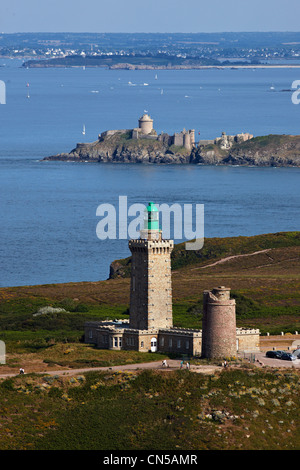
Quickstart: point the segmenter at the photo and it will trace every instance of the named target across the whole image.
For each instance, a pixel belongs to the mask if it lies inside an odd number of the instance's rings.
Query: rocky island
[[[153,121],[147,113],[139,119],[137,128],[131,129],[108,130],[99,134],[97,141],[90,143],[78,143],[76,147],[68,153],[62,153],[44,158],[44,160],[84,162],[133,163],[156,164],[191,164],[214,165],[234,165],[275,167],[300,167],[300,136],[286,135],[272,135],[255,137],[248,133],[243,133],[232,136],[223,132],[221,137],[211,140],[200,140],[196,143],[194,130],[185,130],[171,135],[164,133],[158,135],[153,126]]]

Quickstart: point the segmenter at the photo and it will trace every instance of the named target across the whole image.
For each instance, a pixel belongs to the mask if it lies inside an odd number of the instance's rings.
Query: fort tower
[[[141,238],[136,240],[129,240],[129,248],[132,254],[131,269],[130,308],[130,327],[134,329],[144,330],[164,328],[172,328],[173,324],[172,313],[171,259],[171,253],[174,246],[174,242],[170,240],[163,240],[159,226],[158,210],[153,203],[149,203],[146,212],[145,224],[144,228],[141,232]]]
[[[139,129],[141,129],[142,134],[149,134],[152,132],[153,128],[153,121],[148,114],[144,114],[139,120]]]
[[[209,291],[205,291],[203,295],[203,312],[202,335],[202,357],[211,359],[216,358],[223,358],[235,356],[237,352],[236,321],[236,309],[235,300],[230,298],[230,289],[222,286]]]

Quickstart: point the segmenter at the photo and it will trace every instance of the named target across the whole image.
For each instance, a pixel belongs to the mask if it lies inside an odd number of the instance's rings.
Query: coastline
[[[105,68],[109,70],[202,70],[217,69],[221,70],[232,69],[230,70],[239,69],[300,69],[300,64],[255,64],[239,65],[235,64],[229,65],[170,65],[166,66],[162,65],[151,65],[123,63],[118,63],[110,66],[105,64],[94,65],[88,64],[71,64],[73,65],[55,63],[51,63],[46,60],[42,63],[40,62],[34,63],[24,63],[21,68],[27,67],[30,68],[82,68],[83,66],[87,68]]]
[[[294,65],[285,64],[285,65],[274,64],[240,65],[185,65],[163,66],[158,66],[127,64],[116,64],[108,67],[110,70],[119,69],[127,69],[127,66],[131,67],[136,70],[179,70],[208,69],[255,69],[262,69],[269,68],[267,69],[290,68],[300,68],[300,64]],[[81,67],[79,64],[77,67]]]

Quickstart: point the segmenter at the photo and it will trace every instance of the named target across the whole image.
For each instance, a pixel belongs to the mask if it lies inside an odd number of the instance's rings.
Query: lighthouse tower
[[[174,245],[173,240],[163,240],[159,226],[159,213],[154,203],[150,202],[147,207],[145,217],[145,223],[144,228],[141,232],[141,238],[136,240],[129,240],[129,248],[132,254],[131,269],[130,308],[130,327],[134,329],[145,330],[164,328],[172,328],[173,324],[172,311],[171,259],[171,255]]]

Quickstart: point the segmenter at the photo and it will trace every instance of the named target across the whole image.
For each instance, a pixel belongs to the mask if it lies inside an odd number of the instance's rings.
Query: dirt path
[[[270,249],[266,249],[264,250],[263,250],[248,254],[235,255],[228,257],[222,259],[211,264],[205,266],[194,268],[193,269],[193,270],[198,269],[204,269],[215,266],[219,264],[221,264],[231,260],[243,257],[247,257],[252,256],[263,253],[266,253],[272,250]]]
[[[64,376],[69,375],[75,375],[82,374],[87,372],[96,371],[109,371],[113,372],[120,371],[135,371],[148,369],[166,371],[166,372],[180,369],[181,365],[181,360],[167,360],[168,367],[163,367],[161,361],[155,362],[132,364],[123,365],[107,367],[82,368],[78,369],[67,369],[43,371],[34,371],[38,374]],[[190,368],[191,371],[199,373],[209,374],[213,374],[217,370],[221,369],[221,367],[209,365],[205,366],[196,366],[192,365]],[[3,379],[19,375],[19,372],[12,373],[0,374],[0,379]],[[185,363],[182,368],[186,368]],[[26,370],[25,373],[26,376]]]

